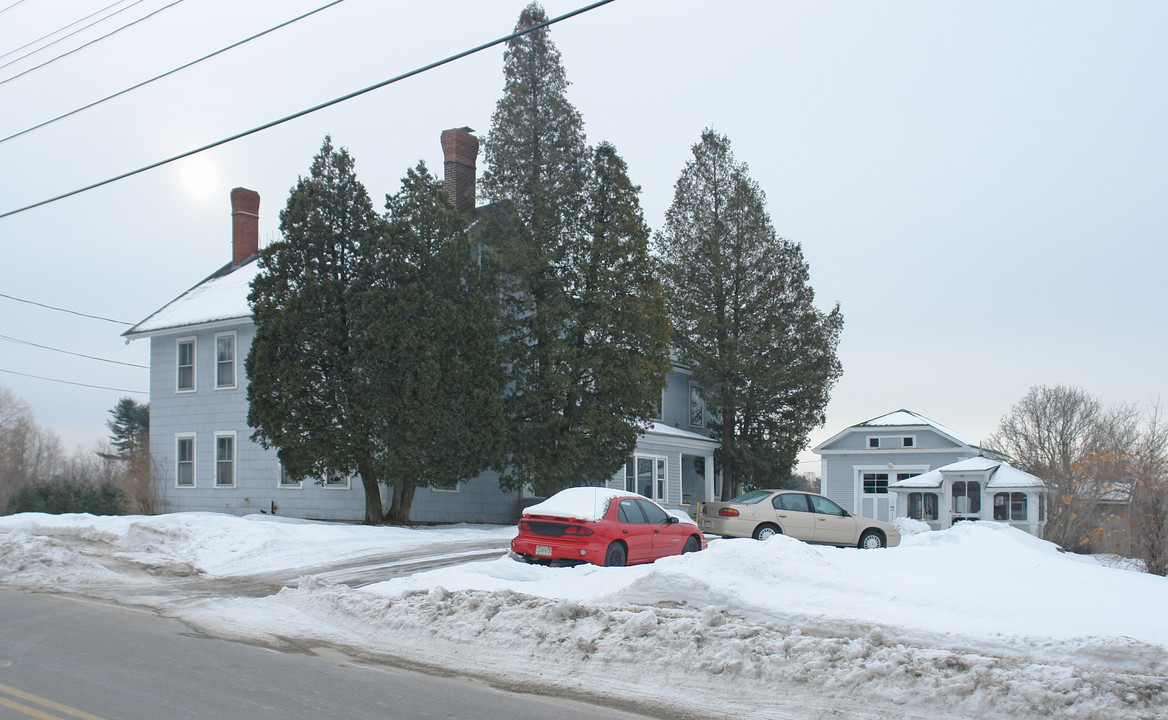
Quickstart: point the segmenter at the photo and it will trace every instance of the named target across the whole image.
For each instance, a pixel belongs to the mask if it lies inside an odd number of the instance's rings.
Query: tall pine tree
[[[830,390],[842,372],[836,353],[843,320],[838,305],[826,315],[815,307],[807,267],[799,244],[777,237],[765,207],[765,196],[742,163],[735,162],[728,138],[706,129],[676,184],[674,199],[656,241],[665,266],[663,281],[678,337],[676,342],[682,361],[691,367],[703,390],[714,433],[722,445],[718,455],[723,477],[722,500],[730,499],[746,486],[784,485],[811,429],[823,423]]]
[[[299,179],[280,215],[281,239],[264,248],[260,255],[261,272],[254,278],[249,299],[256,331],[245,365],[248,378],[248,424],[254,428],[252,438],[266,447],[276,447],[284,471],[296,478],[314,478],[322,482],[359,475],[365,490],[367,524],[383,523],[379,479],[373,459],[378,449],[365,410],[375,399],[368,397],[365,378],[354,369],[355,323],[353,297],[362,262],[380,222],[365,188],[356,178],[353,159],[345,149],[335,150],[327,136],[307,175]]]
[[[501,481],[505,488],[532,487],[540,495],[573,485],[604,483],[619,469],[635,445],[637,433],[653,415],[668,366],[668,327],[647,247],[647,234],[637,200],[638,189],[628,180],[624,163],[608,145],[594,152],[587,148],[580,115],[565,96],[568,84],[559,53],[543,27],[509,42],[504,55],[505,88],[483,148],[488,168],[482,179],[483,194],[496,205],[482,224],[482,241],[495,251],[502,284],[501,347],[509,384],[504,403],[508,422],[508,465]],[[548,19],[542,8],[534,2],[523,10],[516,29],[534,27]]]
[[[421,164],[407,173],[400,193],[387,198],[388,219],[361,273],[354,299],[355,337],[353,361],[362,378],[361,406],[378,448],[371,462],[376,475],[394,486],[388,520],[395,524],[407,523],[416,487],[452,487],[490,467],[498,467],[502,444],[502,373],[498,362],[497,293],[472,252],[464,221],[449,201],[441,183]]]

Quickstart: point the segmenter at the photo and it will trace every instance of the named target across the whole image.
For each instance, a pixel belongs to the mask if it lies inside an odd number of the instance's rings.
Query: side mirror
[[[677,517],[670,515],[667,520],[667,524],[671,524],[670,525],[679,523],[681,521]]]

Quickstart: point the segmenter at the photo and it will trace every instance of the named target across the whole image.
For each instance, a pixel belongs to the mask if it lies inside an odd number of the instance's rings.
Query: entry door
[[[889,492],[889,476],[888,472],[862,471],[860,480],[861,490],[859,510],[859,514],[864,517],[886,521],[890,521],[890,508],[891,496]]]

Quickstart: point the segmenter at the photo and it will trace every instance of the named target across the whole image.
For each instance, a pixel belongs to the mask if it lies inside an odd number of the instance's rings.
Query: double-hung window
[[[235,370],[235,343],[236,337],[235,333],[227,333],[215,336],[216,358],[216,389],[229,389],[236,387]]]
[[[176,487],[195,487],[195,434],[189,435],[176,435]]]
[[[704,428],[706,425],[705,412],[705,401],[702,386],[692,382],[689,385],[689,425],[693,427],[697,427]]]
[[[215,438],[216,467],[215,472],[215,483],[217,487],[231,487],[235,485],[235,432],[216,433]]]
[[[192,338],[185,338],[177,341],[177,373],[176,390],[180,392],[190,392],[195,390],[195,372],[196,340]]]

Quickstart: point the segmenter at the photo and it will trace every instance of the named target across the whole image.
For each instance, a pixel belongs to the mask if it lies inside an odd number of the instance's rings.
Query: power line
[[[149,366],[133,363],[98,357],[61,349],[24,340],[0,334],[0,339],[16,343],[49,350],[88,359],[138,368],[149,369]]]
[[[81,112],[178,72],[282,28],[338,4],[345,0],[334,0],[327,4],[263,31],[180,66],[108,96],[1,139],[0,144]]]
[[[472,55],[495,46],[610,3],[615,0],[599,0],[591,4],[531,27],[510,34],[375,84],[298,112],[186,152],[66,193],[0,214],[0,219],[14,215],[107,185],[257,133],[337,104]]]
[[[37,306],[44,308],[89,318],[127,326],[132,326],[134,323],[116,320],[104,317],[58,307],[20,298],[6,294],[0,292],[0,297]]]
[[[7,52],[0,54],[0,58],[6,57],[22,50],[93,17],[115,6],[126,2],[126,0],[115,0],[117,1],[92,13],[57,29],[25,44]],[[18,60],[45,49],[62,40],[72,35],[55,41],[27,54]],[[81,32],[81,31],[108,18],[104,18],[76,32]],[[113,13],[111,15],[107,17],[113,17]]]
[[[14,371],[0,368],[0,372],[25,377],[83,387],[114,391],[125,393],[143,395],[149,395],[149,392],[84,383],[75,382]]]
[[[122,26],[108,33],[60,55],[8,78],[0,81],[0,86],[35,71],[63,58],[73,54],[139,23],[144,21],[184,1],[185,0],[174,0],[174,1],[144,16]]]
[[[4,8],[0,9],[0,14],[1,14],[25,2],[25,0],[15,0],[17,1]]]

